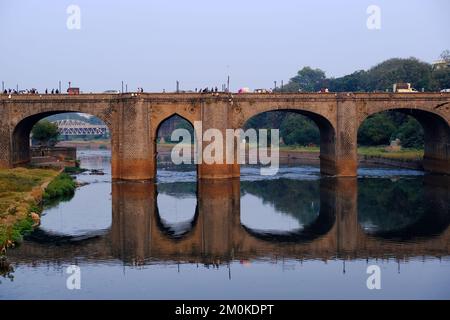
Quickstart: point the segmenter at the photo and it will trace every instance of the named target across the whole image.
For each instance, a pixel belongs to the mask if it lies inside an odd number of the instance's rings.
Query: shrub
[[[70,175],[66,173],[62,173],[58,176],[49,184],[44,193],[44,201],[51,200],[57,198],[73,195],[76,187],[76,183]]]

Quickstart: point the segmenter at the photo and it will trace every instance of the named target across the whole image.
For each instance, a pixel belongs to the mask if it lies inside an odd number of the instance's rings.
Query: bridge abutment
[[[2,106],[0,110],[0,169],[6,169],[12,167],[12,160],[11,139],[11,134],[9,129],[7,109]]]

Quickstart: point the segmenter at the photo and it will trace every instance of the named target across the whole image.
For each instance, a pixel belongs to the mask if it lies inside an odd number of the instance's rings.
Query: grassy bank
[[[384,158],[388,159],[408,161],[409,160],[413,161],[422,159],[424,153],[423,149],[405,148],[398,151],[386,151],[384,146],[375,146],[371,147],[358,147],[358,155],[363,156]],[[299,146],[291,145],[289,146],[283,145],[279,147],[281,152],[316,153],[320,153],[320,147],[318,146],[306,147],[308,146]],[[173,148],[175,144],[167,143],[158,143],[158,147],[159,147],[164,151],[169,151]],[[250,145],[250,147],[257,147],[254,145]]]
[[[422,149],[404,148],[398,151],[386,151],[384,147],[358,147],[358,154],[362,156],[378,157],[383,158],[396,160],[411,161],[418,160],[422,159],[424,154],[424,150]]]
[[[42,209],[42,202],[73,193],[75,189],[75,183],[69,175],[65,174],[58,174],[58,171],[49,169],[36,169],[16,168],[14,169],[0,170],[0,252],[4,253],[7,247],[13,246],[16,243],[21,241],[23,235],[32,230],[34,225],[39,222],[39,215]]]
[[[303,146],[288,146],[282,145],[284,146],[280,146],[280,151],[293,152],[315,152],[319,153],[320,151],[320,147],[318,146],[309,147]]]
[[[404,148],[398,151],[386,151],[384,146],[377,146],[373,147],[358,147],[358,156],[376,157],[395,160],[409,161],[413,161],[422,159],[424,153],[423,149]],[[314,147],[292,146],[281,146],[279,151],[292,152],[309,152],[313,153],[315,152],[320,153],[320,147]]]
[[[57,145],[59,147],[74,147],[78,149],[79,150],[110,150],[111,148],[111,141],[108,139],[100,139],[96,140],[87,140],[89,141],[79,140],[59,141]]]

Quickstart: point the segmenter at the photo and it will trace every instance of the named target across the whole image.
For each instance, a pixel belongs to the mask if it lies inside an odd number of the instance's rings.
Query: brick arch
[[[380,113],[390,111],[395,111],[410,115],[417,118],[421,114],[428,114],[447,123],[450,127],[450,112],[447,112],[447,116],[445,112],[439,110],[443,109],[438,106],[436,107],[415,107],[399,105],[394,105],[386,107],[381,104],[368,107],[364,112],[360,112],[360,115],[358,121],[358,129],[366,119],[371,116]],[[441,107],[444,107],[444,111],[450,110],[450,103],[448,104],[442,104]]]
[[[151,137],[156,138],[159,129],[162,123],[171,118],[175,116],[178,116],[189,122],[194,127],[194,122],[200,120],[200,112],[198,107],[192,106],[187,106],[181,105],[175,108],[166,106],[152,107],[151,116]]]
[[[273,111],[295,112],[306,116],[316,122],[328,122],[334,129],[336,126],[336,122],[334,110],[334,104],[330,103],[324,104],[319,104],[315,105],[307,102],[299,104],[300,103],[290,103],[289,101],[284,103],[280,103],[275,106],[269,103],[240,103],[234,106],[235,120],[235,124],[238,128],[242,126],[252,118],[260,114]]]
[[[450,122],[443,113],[436,111],[438,108],[414,108],[403,106],[398,107],[392,106],[386,107],[372,107],[360,117],[357,129],[357,133],[363,123],[368,117],[382,112],[393,111],[402,113],[413,117],[420,123],[424,131],[424,151],[423,166],[426,171],[446,174],[450,174]]]
[[[256,116],[266,113],[278,111],[281,112],[290,112],[300,114],[312,120],[317,126],[320,132],[320,164],[321,172],[327,174],[335,171],[336,141],[336,128],[334,122],[330,117],[331,109],[327,107],[326,115],[308,110],[308,108],[291,108],[287,107],[272,109],[274,108],[255,108],[251,112],[246,112],[246,115],[240,119],[238,123],[239,127],[243,127],[250,120]]]
[[[174,117],[179,117],[186,121],[194,128],[194,118],[192,115],[187,117],[183,116],[184,113],[182,113],[174,112],[162,119],[159,119],[158,122],[154,122],[151,127],[152,132],[151,130],[150,138],[153,145],[153,150],[154,157],[153,166],[154,178],[156,178],[157,170],[157,138],[158,132],[162,124],[166,121]],[[196,153],[196,150],[192,151]]]
[[[28,106],[21,103],[14,106],[11,111],[11,119],[10,126],[13,128],[21,121],[29,117],[41,114],[45,114],[76,113],[85,113],[100,118],[112,131],[113,119],[113,115],[115,111],[115,105],[110,101],[106,102],[89,101],[66,103],[59,103],[59,101],[43,103],[45,102],[33,104],[33,108],[26,107]]]
[[[29,142],[31,130],[37,122],[49,116],[64,113],[86,113],[97,117],[103,121],[109,128],[112,140],[114,135],[111,118],[102,113],[96,115],[86,110],[88,112],[76,110],[70,108],[66,110],[58,108],[54,110],[47,108],[35,113],[25,112],[14,119],[14,121],[10,123],[11,143],[11,149],[12,155],[11,160],[13,166],[23,164],[29,162],[31,159]]]
[[[163,119],[162,117],[156,120],[153,120],[152,127],[152,131],[151,135],[155,140],[157,137],[157,135],[160,128],[163,123],[172,118],[177,116],[188,122],[193,128],[194,126],[194,122],[197,120],[191,114],[187,114],[176,112],[170,113],[172,114],[166,115]]]

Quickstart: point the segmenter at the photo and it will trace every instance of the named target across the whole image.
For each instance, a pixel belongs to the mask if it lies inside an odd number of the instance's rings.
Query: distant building
[[[412,88],[410,83],[397,83],[393,84],[393,92],[401,93],[416,92],[417,92],[417,90],[413,88]]]
[[[433,70],[438,70],[450,67],[450,61],[445,60],[441,59],[433,62],[432,65]]]
[[[79,88],[71,87],[67,89],[68,94],[71,95],[78,95],[80,93],[80,89]]]

